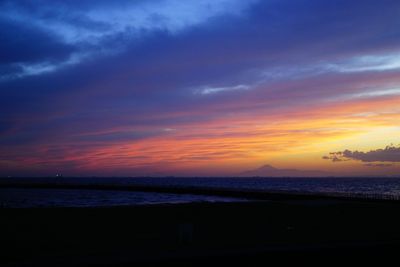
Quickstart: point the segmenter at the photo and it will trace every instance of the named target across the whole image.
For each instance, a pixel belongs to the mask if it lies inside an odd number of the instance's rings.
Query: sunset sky
[[[108,1],[14,0],[0,2],[0,175],[26,176],[30,175],[117,176],[214,176],[233,175],[268,164],[280,169],[318,170],[341,175],[400,175],[400,0],[331,0],[164,0]]]

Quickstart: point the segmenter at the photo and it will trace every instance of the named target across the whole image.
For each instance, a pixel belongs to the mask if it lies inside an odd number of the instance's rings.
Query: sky
[[[0,175],[30,176],[62,174],[76,176],[227,176],[269,165],[279,169],[317,170],[342,175],[400,175],[400,2],[396,0],[333,0],[329,1],[311,0],[126,0],[104,1],[18,0],[0,1]]]

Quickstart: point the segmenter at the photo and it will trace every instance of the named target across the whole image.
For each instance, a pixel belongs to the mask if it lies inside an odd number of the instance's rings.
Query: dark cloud
[[[368,164],[364,164],[364,166],[373,167],[390,167],[394,165],[395,164],[386,164],[380,163],[376,164],[372,163],[366,163]]]
[[[356,151],[347,150],[336,152],[331,152],[328,156],[324,156],[323,159],[332,160],[330,161],[336,162],[352,160],[355,160],[363,162],[394,162],[392,163],[400,162],[400,145],[399,147],[391,145],[381,149],[373,150],[365,152],[354,150]],[[367,164],[367,166],[384,166],[381,164]],[[389,164],[383,164],[387,166]]]
[[[0,76],[7,74],[12,70],[7,70],[4,68],[13,68],[8,64],[19,63],[34,63],[46,61],[60,61],[66,59],[75,49],[71,46],[63,43],[53,35],[27,23],[21,23],[0,18]]]

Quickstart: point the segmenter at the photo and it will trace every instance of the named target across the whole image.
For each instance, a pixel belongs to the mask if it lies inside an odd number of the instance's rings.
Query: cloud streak
[[[219,93],[224,92],[228,92],[245,90],[249,90],[251,87],[247,85],[242,85],[243,84],[234,86],[218,87],[207,87],[209,86],[199,89],[197,89],[193,92],[196,94],[207,95]]]

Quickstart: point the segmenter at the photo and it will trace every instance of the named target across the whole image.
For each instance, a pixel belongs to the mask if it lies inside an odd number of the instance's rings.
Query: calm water
[[[48,189],[33,189],[11,188],[0,188],[0,205],[3,207],[26,208],[35,207],[94,207],[117,206],[143,205],[169,203],[210,202],[221,202],[244,201],[244,200],[214,196],[203,196],[184,194],[183,195],[159,193],[135,192],[92,190]]]
[[[400,196],[400,178],[394,178],[28,178],[12,178],[8,179],[0,179],[0,184],[9,182],[26,183],[90,184],[147,185],[172,186],[192,186],[222,188],[230,188],[250,190],[281,191],[286,191],[312,193],[329,193],[375,194],[391,196]],[[237,201],[239,199],[221,197],[154,193],[110,191],[84,190],[38,189],[8,189],[2,188],[0,192],[0,204],[4,206],[21,207],[52,206],[108,206],[168,203]]]

